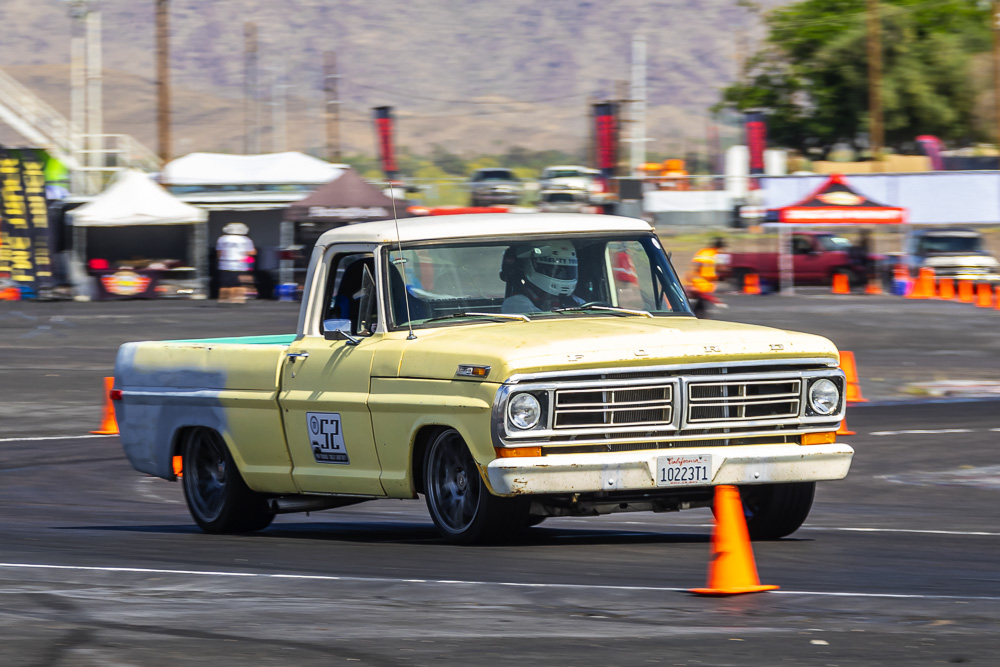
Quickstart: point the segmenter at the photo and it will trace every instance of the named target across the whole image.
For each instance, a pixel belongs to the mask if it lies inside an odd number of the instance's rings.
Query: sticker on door
[[[317,463],[342,464],[350,464],[341,428],[341,418],[339,413],[329,413],[307,412],[306,416],[311,449]]]

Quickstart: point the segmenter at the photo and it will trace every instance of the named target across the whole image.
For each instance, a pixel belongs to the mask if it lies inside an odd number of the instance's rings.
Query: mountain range
[[[260,150],[289,149],[325,155],[324,60],[326,52],[336,52],[343,150],[374,154],[371,107],[390,104],[397,115],[397,144],[419,152],[438,144],[459,155],[501,152],[507,148],[580,150],[589,137],[588,108],[594,100],[627,99],[633,37],[645,37],[647,48],[647,148],[660,153],[678,153],[704,143],[709,107],[718,101],[720,89],[737,78],[741,60],[759,45],[763,32],[760,16],[732,0],[618,0],[614,2],[507,0],[169,0],[173,151],[177,156],[195,151],[244,152],[248,144],[244,95],[245,29],[252,23],[258,34]],[[151,148],[156,146],[154,0],[90,0],[91,10],[100,9],[102,28],[104,131],[131,134]],[[3,0],[0,4],[0,68],[69,117],[69,44],[74,25],[64,0]],[[23,143],[6,128],[0,128],[0,143]],[[758,1],[763,10],[786,4],[787,0]],[[285,136],[271,129],[285,125]]]

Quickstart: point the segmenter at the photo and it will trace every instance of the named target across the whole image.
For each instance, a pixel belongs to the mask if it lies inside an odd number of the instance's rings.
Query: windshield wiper
[[[531,319],[525,315],[521,314],[491,313],[475,312],[467,312],[455,313],[436,317],[425,320],[424,322],[431,322],[457,318],[472,317],[484,317],[496,320],[518,320],[527,322]]]
[[[555,309],[551,312],[583,312],[590,311],[607,312],[621,316],[634,315],[652,318],[655,317],[649,312],[644,310],[620,308],[616,307],[591,304]]]

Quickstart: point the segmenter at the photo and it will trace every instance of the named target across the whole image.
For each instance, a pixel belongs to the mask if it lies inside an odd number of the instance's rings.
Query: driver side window
[[[374,276],[374,257],[372,253],[352,253],[335,256],[331,261],[323,317],[323,329],[327,330],[340,329],[347,330],[351,335],[368,336],[374,332],[377,325],[377,303]]]

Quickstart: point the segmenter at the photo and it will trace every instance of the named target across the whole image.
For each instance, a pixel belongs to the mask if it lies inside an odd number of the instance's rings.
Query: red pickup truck
[[[862,285],[865,281],[864,262],[849,239],[834,233],[817,231],[792,233],[791,254],[794,285],[831,285],[835,274],[842,273],[847,275],[852,286]],[[728,280],[736,288],[742,288],[745,275],[756,272],[763,283],[776,287],[780,284],[779,254],[776,248],[769,252],[737,252],[717,255],[716,268],[720,280]]]

